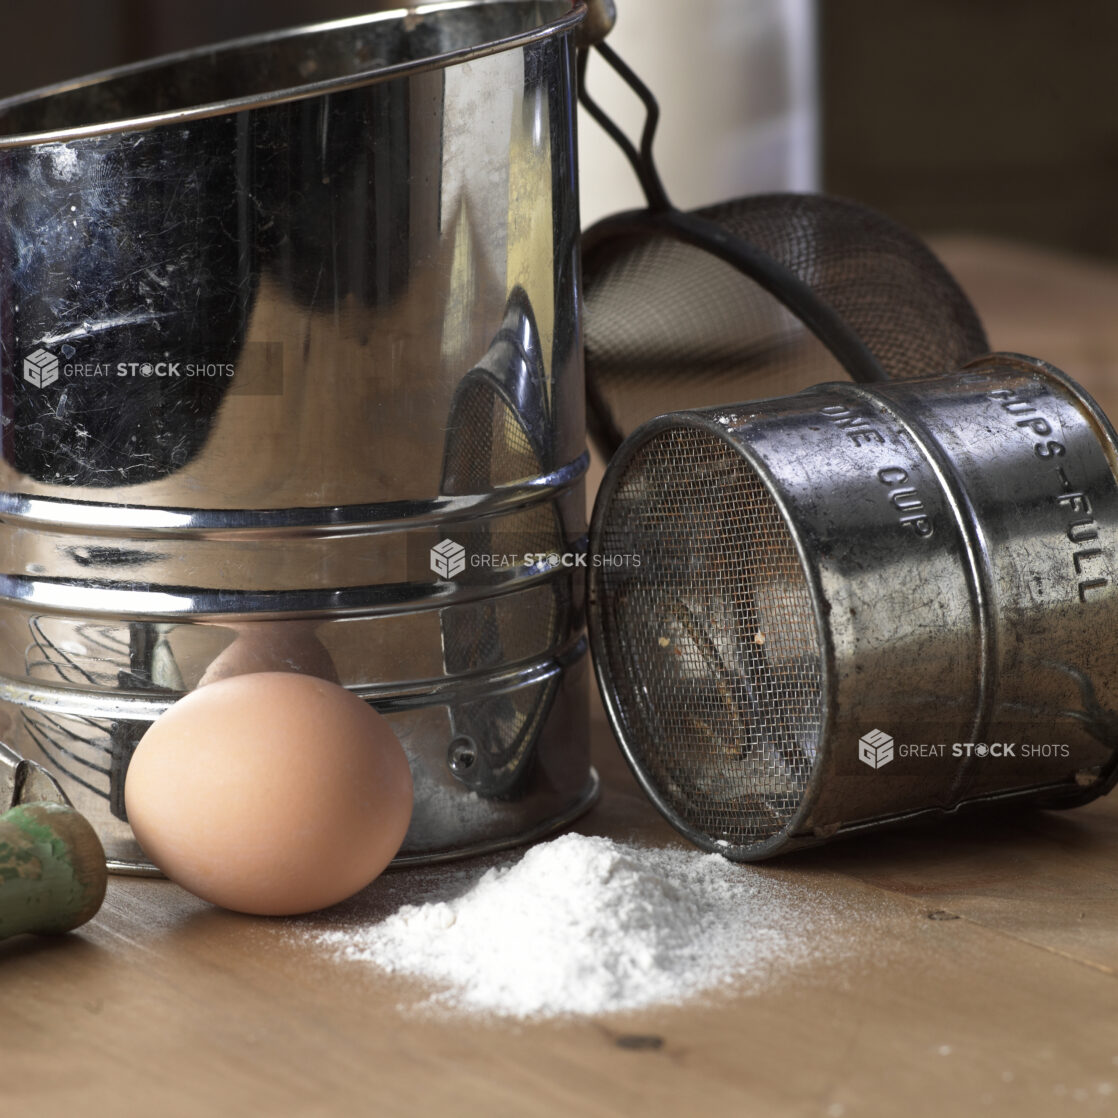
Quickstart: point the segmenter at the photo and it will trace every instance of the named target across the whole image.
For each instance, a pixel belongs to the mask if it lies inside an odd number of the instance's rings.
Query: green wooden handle
[[[104,850],[91,825],[73,809],[62,804],[41,802],[18,805],[0,817],[0,939],[26,932],[49,934],[66,932],[88,921],[99,910],[106,891],[107,874]]]

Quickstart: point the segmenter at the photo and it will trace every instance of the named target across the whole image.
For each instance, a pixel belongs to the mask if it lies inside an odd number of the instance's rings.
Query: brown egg
[[[413,791],[407,757],[387,721],[357,696],[333,683],[307,675],[269,671],[223,679],[193,691],[158,718],[141,739],[128,770],[124,795],[129,821],[144,852],[171,880],[212,903],[247,913],[280,915],[312,911],[344,900],[373,880],[397,853],[410,821]]]

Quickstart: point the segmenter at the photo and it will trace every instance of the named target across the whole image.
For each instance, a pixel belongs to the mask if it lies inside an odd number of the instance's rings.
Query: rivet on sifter
[[[477,762],[477,746],[469,736],[461,735],[452,740],[448,749],[448,764],[452,772],[460,775],[471,771]]]

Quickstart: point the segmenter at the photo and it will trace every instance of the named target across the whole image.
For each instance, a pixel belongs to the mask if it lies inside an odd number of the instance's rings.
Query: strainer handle
[[[603,42],[595,42],[595,49],[641,100],[646,110],[646,116],[638,149],[600,105],[589,95],[586,84],[586,74],[590,49],[580,49],[578,64],[578,100],[591,116],[615,142],[629,161],[641,184],[651,211],[668,211],[674,208],[667,195],[655,164],[653,146],[660,113],[659,105],[653,93],[615,51]]]

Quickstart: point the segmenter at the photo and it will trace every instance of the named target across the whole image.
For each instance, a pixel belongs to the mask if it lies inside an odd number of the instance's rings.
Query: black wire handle
[[[605,111],[587,92],[586,74],[590,51],[584,48],[579,51],[578,66],[579,101],[591,116],[617,144],[633,168],[644,192],[649,208],[655,212],[675,209],[667,195],[654,160],[653,145],[660,114],[658,102],[651,91],[613,49],[602,41],[593,46],[645,105],[646,115],[639,150]]]
[[[587,91],[586,78],[590,47],[579,47],[577,71],[579,102],[620,148],[639,178],[649,209],[609,217],[584,233],[582,244],[584,266],[596,251],[616,237],[669,236],[720,258],[757,283],[797,317],[822,342],[855,382],[868,383],[890,380],[884,368],[859,334],[806,280],[782,262],[709,217],[682,212],[671,203],[654,162],[653,147],[660,111],[656,98],[634,71],[605,42],[597,41],[592,45],[644,104],[647,113],[638,148]],[[588,421],[609,454],[616,450],[622,435],[592,376],[588,381]]]

